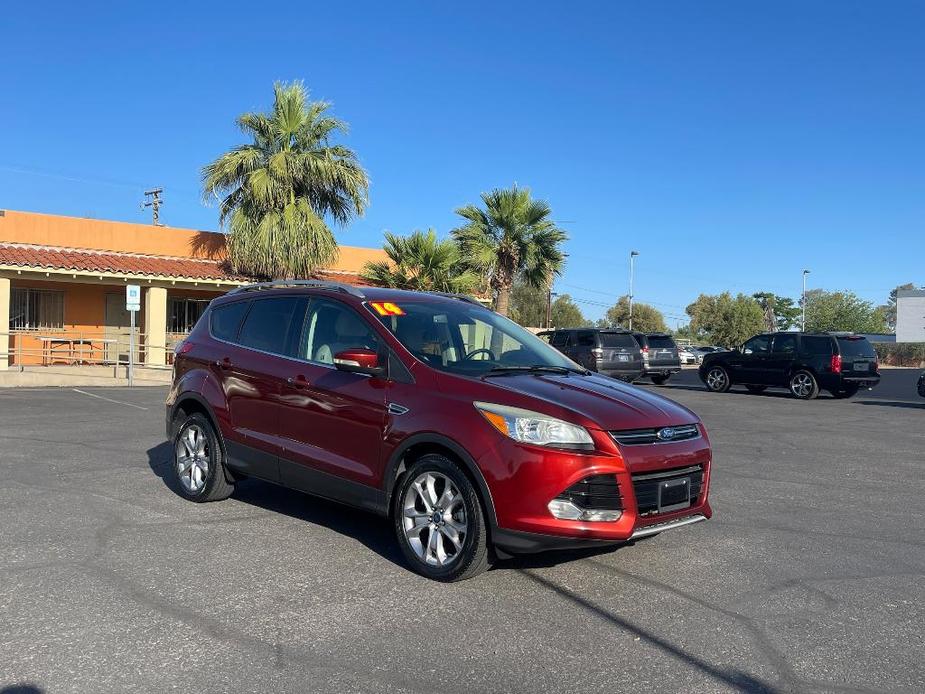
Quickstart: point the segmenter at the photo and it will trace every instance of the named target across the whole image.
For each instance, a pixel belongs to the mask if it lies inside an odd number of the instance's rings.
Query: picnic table
[[[90,363],[97,348],[101,351],[105,350],[106,345],[115,344],[118,340],[111,338],[96,338],[61,336],[37,336],[42,344],[42,364],[46,366],[54,363],[56,359],[61,358],[67,363],[71,364]]]

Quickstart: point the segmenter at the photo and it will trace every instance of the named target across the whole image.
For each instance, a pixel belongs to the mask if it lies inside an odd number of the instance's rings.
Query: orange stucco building
[[[130,314],[126,310],[126,285],[141,285],[141,308],[137,315],[136,361],[152,365],[166,365],[172,345],[188,332],[210,299],[250,280],[230,273],[225,262],[225,237],[222,233],[5,210],[0,210],[0,370],[12,365],[63,363],[124,363],[128,359]],[[364,263],[386,258],[382,250],[341,246],[339,261],[319,275],[324,278],[357,284]]]

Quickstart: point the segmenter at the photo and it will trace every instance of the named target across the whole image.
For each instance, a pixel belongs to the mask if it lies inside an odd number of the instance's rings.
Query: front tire
[[[172,469],[175,484],[183,498],[196,502],[206,502],[227,499],[234,491],[234,484],[227,481],[222,449],[216,431],[207,417],[200,413],[194,413],[179,421],[174,439]]]
[[[652,375],[651,378],[652,382],[657,385],[662,385],[666,383],[670,378],[670,374],[664,374],[662,375]]]
[[[407,562],[414,571],[433,580],[451,582],[472,578],[487,569],[489,565],[487,534],[484,512],[476,491],[469,479],[451,460],[441,454],[428,454],[417,460],[402,477],[394,495],[393,508],[393,524],[398,543]]]
[[[731,387],[731,380],[728,371],[721,366],[713,366],[707,372],[704,381],[707,388],[712,392],[723,393],[728,392]]]
[[[802,400],[808,400],[815,399],[819,393],[819,388],[818,383],[812,373],[804,370],[799,370],[791,376],[789,387],[793,396]]]

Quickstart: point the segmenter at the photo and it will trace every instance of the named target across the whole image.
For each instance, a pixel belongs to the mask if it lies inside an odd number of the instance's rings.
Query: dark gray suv
[[[653,383],[660,385],[668,381],[671,376],[681,370],[681,363],[677,346],[672,337],[664,333],[634,333],[633,336],[642,350],[643,370],[642,376],[650,377]]]
[[[558,329],[539,334],[542,338],[547,339],[551,345],[576,362],[590,370],[629,382],[636,380],[643,374],[643,360],[641,347],[629,331],[618,329]]]

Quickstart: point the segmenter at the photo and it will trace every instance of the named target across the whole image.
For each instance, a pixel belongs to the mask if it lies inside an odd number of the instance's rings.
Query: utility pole
[[[545,326],[547,330],[551,328],[551,315],[552,293],[552,287],[551,282],[547,288],[546,315]]]
[[[634,294],[633,290],[634,278],[634,264],[635,258],[640,254],[634,250],[630,254],[630,267],[629,290],[629,330],[632,330],[633,326],[633,306]]]
[[[802,279],[803,283],[802,292],[802,309],[801,328],[801,332],[805,332],[806,326],[806,282],[807,276],[811,271],[805,268],[802,272]]]
[[[144,191],[145,198],[149,198],[146,202],[142,203],[142,208],[151,207],[152,209],[152,223],[156,226],[160,226],[159,217],[159,208],[164,202],[161,198],[161,194],[163,193],[163,189],[159,187]]]

